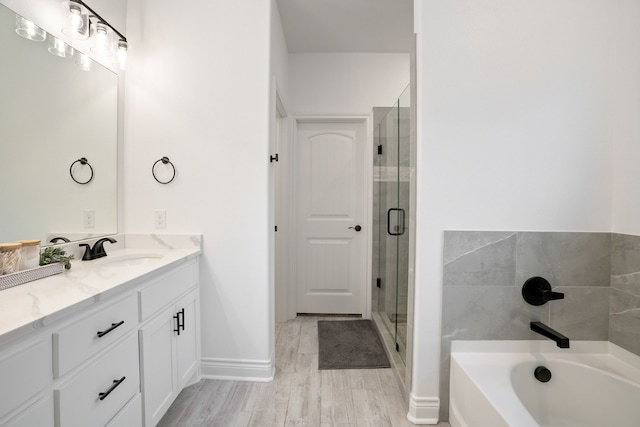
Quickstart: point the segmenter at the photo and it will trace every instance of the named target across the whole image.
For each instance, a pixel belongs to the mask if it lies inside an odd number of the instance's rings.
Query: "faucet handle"
[[[91,252],[91,248],[90,245],[85,243],[82,243],[78,245],[81,247],[85,247],[85,251],[83,256],[82,259],[83,261],[92,260]]]
[[[551,300],[563,299],[565,294],[558,292],[553,292],[550,283],[545,279],[541,277],[532,277],[526,280],[522,288],[522,295],[525,301],[530,304],[536,306],[542,305]]]

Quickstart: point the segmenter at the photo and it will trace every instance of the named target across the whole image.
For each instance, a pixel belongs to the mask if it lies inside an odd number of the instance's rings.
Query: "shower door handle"
[[[387,234],[394,236],[400,236],[404,234],[405,230],[405,213],[404,209],[400,208],[390,208],[387,212]],[[397,212],[396,217],[396,224],[392,231],[391,222],[392,212]]]

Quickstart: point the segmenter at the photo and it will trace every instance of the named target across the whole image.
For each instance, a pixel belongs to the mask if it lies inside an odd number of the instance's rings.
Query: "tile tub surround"
[[[81,256],[76,255],[72,263],[72,268],[60,274],[31,282],[1,291],[0,306],[0,345],[31,332],[92,305],[114,294],[139,283],[200,255],[201,251],[201,235],[112,235],[118,242],[111,247],[105,246],[109,256],[91,261],[81,261]],[[100,266],[105,260],[148,253],[163,255],[160,259],[151,263],[118,268],[101,268]],[[65,244],[69,253],[82,252],[77,244],[82,242]]]
[[[614,343],[640,356],[640,236],[613,234],[612,239],[611,286],[609,332],[609,340]]]
[[[618,235],[606,233],[459,231],[444,231],[443,307],[441,369],[441,419],[448,419],[450,349],[452,340],[519,340],[546,339],[530,331],[528,322],[538,319],[574,340],[609,340],[610,298],[616,290],[610,287],[616,257],[613,243]],[[521,296],[521,286],[531,276],[541,276],[549,280],[554,290],[565,294],[565,299],[551,302],[539,307],[528,305]],[[631,315],[620,315],[623,330]],[[640,261],[640,238],[637,239],[637,254]]]

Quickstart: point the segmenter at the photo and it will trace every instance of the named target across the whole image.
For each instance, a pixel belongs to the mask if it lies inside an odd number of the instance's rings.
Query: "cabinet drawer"
[[[171,273],[159,279],[140,291],[141,320],[144,320],[150,316],[174,301],[178,297],[196,285],[196,276],[197,263],[192,263]]]
[[[50,394],[47,397],[38,401],[15,417],[10,420],[7,424],[2,424],[6,427],[54,427],[54,419],[53,400]]]
[[[139,390],[138,343],[136,334],[131,334],[128,338],[107,352],[84,369],[75,374],[70,380],[59,389],[54,391],[55,403],[56,427],[71,427],[102,426],[112,419]],[[101,393],[107,393],[102,400],[100,400]],[[116,383],[123,378],[122,382]]]
[[[93,355],[103,350],[128,332],[137,327],[137,296],[135,294],[101,309],[53,334],[53,371],[56,378],[62,376]]]
[[[0,418],[6,415],[12,410],[36,394],[52,381],[51,360],[51,344],[50,339],[44,339],[27,344],[16,351],[6,352],[0,355],[0,378],[2,382],[0,389]]]
[[[142,425],[142,401],[141,394],[138,393],[107,425],[106,427],[137,427]]]

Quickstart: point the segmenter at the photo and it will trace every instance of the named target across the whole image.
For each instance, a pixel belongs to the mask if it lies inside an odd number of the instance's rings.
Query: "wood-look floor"
[[[406,420],[407,408],[391,369],[351,370],[318,370],[317,317],[300,317],[289,322],[276,324],[276,373],[274,381],[269,383],[205,380],[183,390],[158,425],[162,427],[186,426],[197,427],[297,427],[301,426],[312,427],[405,427],[414,426]],[[449,426],[441,422],[440,427]]]

